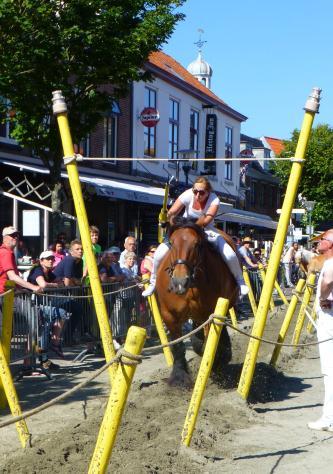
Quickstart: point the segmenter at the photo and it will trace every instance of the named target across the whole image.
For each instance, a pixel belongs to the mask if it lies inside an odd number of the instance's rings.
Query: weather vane
[[[201,52],[201,50],[203,46],[207,41],[203,41],[202,39],[202,35],[204,32],[204,30],[200,28],[197,30],[199,33],[199,40],[193,44],[197,45],[199,51]]]

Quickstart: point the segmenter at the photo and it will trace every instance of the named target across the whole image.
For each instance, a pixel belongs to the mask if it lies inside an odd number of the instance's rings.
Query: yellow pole
[[[75,159],[65,162],[74,202],[81,238],[90,280],[90,284],[101,335],[106,361],[110,361],[115,355],[112,334],[108,318],[107,310],[99,277],[96,260],[93,252],[89,228],[89,225],[82,193],[77,165]],[[65,158],[69,159],[74,156],[74,149],[67,117],[67,109],[65,101],[60,90],[53,92],[53,112],[57,119]],[[112,364],[109,370],[112,379],[116,372],[116,364]]]
[[[289,304],[288,300],[284,294],[277,280],[275,280],[274,286],[278,293],[280,297],[284,304],[288,305]]]
[[[156,299],[156,296],[153,294],[147,298],[151,307],[155,323],[156,329],[160,338],[161,344],[168,344],[167,336],[164,328],[163,323],[158,306]],[[163,348],[163,350],[167,365],[170,367],[173,366],[173,356],[171,350],[169,346]]]
[[[298,281],[295,291],[297,292],[292,297],[289,305],[283,322],[281,327],[277,341],[279,343],[283,343],[285,339],[288,330],[293,316],[298,302],[298,295],[300,295],[304,288],[305,282],[304,278]],[[276,345],[273,352],[270,362],[271,365],[275,366],[281,350],[282,346]]]
[[[229,311],[231,319],[233,326],[237,328],[238,326],[237,319],[234,307],[231,307]]]
[[[261,295],[256,316],[252,330],[252,335],[261,338],[263,334],[274,284],[276,277],[290,220],[291,213],[295,200],[303,166],[305,161],[305,154],[315,114],[319,109],[320,89],[314,88],[312,93],[306,103],[305,108],[305,114],[292,166],[284,200],[268,266],[266,276]],[[248,347],[244,362],[238,389],[238,392],[245,400],[248,396],[252,381],[259,349],[261,341],[251,338]]]
[[[165,186],[164,196],[163,203],[158,219],[159,222],[158,227],[158,242],[162,244],[165,235],[165,231],[163,225],[165,225],[167,221],[167,204],[169,193],[169,184],[168,182]]]
[[[20,407],[18,398],[9,367],[4,352],[3,348],[0,342],[0,378],[2,382],[7,400],[12,414],[14,417],[23,415]],[[15,423],[18,434],[22,447],[25,448],[30,437],[30,435],[25,421],[24,419]]]
[[[247,268],[245,267],[243,267],[243,276],[245,283],[249,289],[249,291],[248,295],[250,303],[252,310],[254,316],[256,316],[257,311],[257,307],[253,291]]]
[[[222,325],[213,324],[215,322],[222,323],[219,319],[214,319],[210,327],[205,349],[200,366],[198,374],[188,410],[182,433],[182,443],[188,447],[191,441],[203,396],[213,364],[222,329]],[[228,313],[229,300],[221,298],[218,298],[214,314],[224,317]]]
[[[264,285],[266,275],[265,272],[263,265],[260,263],[259,262],[258,266],[262,282]],[[275,306],[274,303],[273,298],[271,295],[270,302],[270,307],[271,311],[274,311]],[[274,283],[275,285],[275,282]]]
[[[3,297],[2,316],[2,324],[1,341],[5,357],[8,364],[10,363],[10,351],[12,334],[13,318],[14,293],[15,283],[11,281],[7,281],[5,284],[5,291],[12,290]],[[0,378],[0,409],[4,409],[7,405],[7,400],[2,383]]]
[[[316,276],[313,272],[308,276],[306,288],[305,288],[303,300],[299,312],[294,332],[293,337],[293,345],[297,345],[299,341],[301,333],[304,323],[305,315],[305,311],[310,301],[313,291],[313,285],[315,284]]]
[[[316,321],[317,317],[316,308],[315,302],[314,301],[311,312],[311,317],[313,321]],[[313,331],[313,324],[310,319],[307,325],[307,331],[310,335]]]
[[[136,368],[136,365],[126,365],[125,361],[132,361],[123,356],[124,364],[119,365],[102,422],[94,452],[91,461],[89,469],[89,474],[101,474],[107,471],[110,458],[120,424],[123,412]],[[124,351],[134,355],[139,355],[145,342],[146,334],[146,330],[135,326],[131,326],[128,331],[125,343]]]

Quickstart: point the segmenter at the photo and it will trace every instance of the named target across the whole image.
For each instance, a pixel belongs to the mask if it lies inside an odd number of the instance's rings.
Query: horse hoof
[[[187,389],[191,389],[193,388],[193,384],[192,380],[190,376],[186,371],[179,373],[175,374],[171,374],[167,382],[170,387],[180,388]]]

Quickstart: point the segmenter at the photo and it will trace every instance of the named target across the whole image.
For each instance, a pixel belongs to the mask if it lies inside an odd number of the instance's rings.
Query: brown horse
[[[170,333],[172,341],[181,336],[183,323],[190,318],[198,325],[204,322],[214,311],[218,298],[223,297],[229,299],[231,308],[234,304],[238,295],[238,287],[228,267],[219,254],[207,240],[204,230],[196,224],[178,218],[176,223],[170,230],[170,250],[161,263],[157,275],[156,291],[162,317]],[[185,354],[185,346],[183,342],[172,347],[174,359],[174,365],[169,381],[170,385],[190,386],[192,384],[189,374]],[[231,345],[227,330],[224,326],[220,343],[225,346],[229,353],[225,355],[224,362],[228,363],[231,358]]]

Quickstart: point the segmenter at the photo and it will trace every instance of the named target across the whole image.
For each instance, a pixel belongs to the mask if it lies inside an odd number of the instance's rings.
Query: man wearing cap
[[[54,297],[43,297],[41,301],[37,300],[39,309],[41,312],[41,324],[40,328],[41,340],[40,344],[41,348],[40,361],[43,368],[49,370],[55,370],[60,367],[48,359],[47,350],[49,349],[62,358],[64,357],[61,346],[61,335],[66,319],[69,319],[69,313],[57,305]],[[62,286],[62,282],[56,282],[56,277],[52,270],[55,258],[52,251],[46,250],[40,254],[39,260],[39,264],[33,267],[30,272],[28,277],[28,281],[33,284],[37,284],[42,288],[52,288]],[[49,344],[50,335],[51,333],[51,344]]]
[[[23,288],[25,288],[35,292],[41,292],[42,288],[37,284],[33,284],[24,280],[24,279],[20,277],[16,264],[14,250],[17,244],[20,235],[17,229],[14,226],[4,227],[2,232],[3,242],[0,248],[0,294],[5,292],[5,285],[8,280],[15,282],[18,285]]]
[[[251,268],[255,269],[258,268],[258,263],[256,263],[255,259],[251,251],[250,252],[250,248],[252,241],[253,240],[249,237],[245,237],[243,240],[243,244],[239,249],[238,251],[241,256],[242,260],[242,265],[246,267],[247,269]]]

